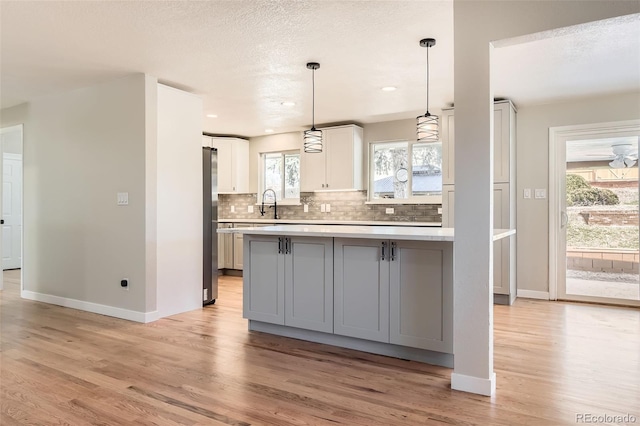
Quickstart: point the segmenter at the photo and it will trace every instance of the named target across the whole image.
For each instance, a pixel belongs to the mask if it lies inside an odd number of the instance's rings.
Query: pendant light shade
[[[417,142],[439,142],[439,120],[438,116],[430,114],[429,109],[429,48],[436,44],[436,40],[432,38],[426,38],[421,40],[420,41],[420,47],[427,47],[426,76],[426,114],[416,117],[417,125]]]
[[[320,64],[315,62],[306,63],[307,68],[312,70],[312,127],[304,132],[304,152],[309,153],[322,153],[323,143],[322,131],[315,128],[315,70],[320,69]]]

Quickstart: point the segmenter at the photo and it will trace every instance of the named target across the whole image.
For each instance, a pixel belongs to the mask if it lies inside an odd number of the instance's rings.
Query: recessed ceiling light
[[[393,86],[386,86],[381,89],[383,91],[385,91],[389,92],[397,90],[397,87]]]
[[[218,118],[218,115],[216,114],[207,114],[206,117],[213,118]]]
[[[281,103],[281,105],[289,107],[295,106],[296,104],[295,102],[289,101],[285,101]]]
[[[275,131],[272,129],[265,129],[265,132],[268,133],[272,133]]]

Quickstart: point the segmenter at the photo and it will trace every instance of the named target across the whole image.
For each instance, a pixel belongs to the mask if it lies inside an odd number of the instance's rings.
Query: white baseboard
[[[550,296],[549,292],[529,290],[519,289],[517,291],[517,297],[533,299],[550,300]]]
[[[26,290],[21,290],[21,297],[27,299],[66,307],[90,312],[123,319],[143,323],[153,322],[159,318],[157,311],[147,312],[140,312],[89,302],[57,296],[34,292]]]
[[[452,373],[451,378],[451,389],[472,393],[488,396],[491,396],[495,394],[496,386],[496,376],[493,372],[490,379],[481,378],[477,377],[464,375],[456,373]]]

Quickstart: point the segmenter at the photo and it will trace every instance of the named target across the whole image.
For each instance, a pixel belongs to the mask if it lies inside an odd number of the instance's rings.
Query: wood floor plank
[[[215,305],[148,324],[139,324],[66,308],[20,299],[19,271],[5,271],[5,290],[0,293],[0,425],[48,424],[163,425],[275,425],[279,426],[334,425],[392,426],[397,425],[575,425],[577,413],[620,415],[633,414],[640,424],[640,309],[517,299],[513,306],[494,306],[494,367],[497,374],[497,394],[491,398],[454,391],[450,387],[451,369],[249,331],[242,315],[242,283],[240,278],[221,277],[220,296]]]

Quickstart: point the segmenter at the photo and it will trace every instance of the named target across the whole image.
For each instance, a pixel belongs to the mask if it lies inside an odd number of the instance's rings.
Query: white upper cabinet
[[[245,193],[249,192],[249,141],[243,139],[235,138],[209,137],[203,136],[203,146],[210,146],[217,149],[218,155],[217,159],[218,171],[218,193]],[[210,138],[210,145],[204,145],[205,142],[204,138]]]
[[[347,125],[320,129],[323,133],[323,153],[301,153],[301,192],[307,192],[321,190],[363,190],[363,128],[353,125]]]
[[[494,104],[494,183],[504,183],[515,182],[515,152],[516,112],[513,105],[510,101],[499,101]],[[455,145],[454,122],[454,109],[450,109],[442,111],[441,125],[441,129],[443,148],[443,184],[454,184],[454,157]]]

